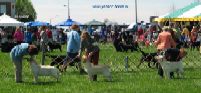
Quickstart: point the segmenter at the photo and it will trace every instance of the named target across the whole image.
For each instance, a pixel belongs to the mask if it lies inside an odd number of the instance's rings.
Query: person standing
[[[24,36],[25,38],[24,39],[25,43],[33,44],[32,43],[32,33],[29,28],[28,30],[24,32]]]
[[[192,28],[190,35],[191,39],[191,47],[192,45],[191,49],[194,49],[196,45],[197,41],[198,34],[198,30],[197,26],[193,26],[193,30]]]
[[[58,40],[58,32],[56,28],[53,28],[52,30],[52,34],[53,42],[57,42]]]
[[[52,37],[52,31],[48,28],[47,27],[46,31],[48,38],[48,43],[53,43],[52,40],[53,42]]]
[[[48,37],[46,31],[45,32],[46,27],[44,26],[39,30],[41,30],[40,33],[40,37],[41,49],[44,49],[45,51],[46,47],[48,41]]]
[[[188,26],[184,26],[183,30],[181,34],[182,35],[182,39],[181,39],[184,43],[184,47],[187,47],[188,45],[188,43],[190,39],[190,32],[187,27]]]
[[[21,43],[20,45],[16,45],[11,51],[10,53],[10,57],[11,59],[14,64],[15,68],[15,77],[16,83],[22,83],[22,60],[24,55],[29,55],[31,56],[36,55],[38,54],[38,50],[36,46],[34,45],[30,45],[27,43]]]
[[[44,63],[45,59],[45,53],[47,49],[48,37],[46,31],[45,32],[46,27],[45,26],[41,26],[43,27],[39,30],[41,30],[40,35],[40,43],[41,47],[40,45],[42,52],[42,59],[41,59],[42,61],[42,65],[46,64]]]
[[[166,51],[166,49],[172,48],[176,48],[176,44],[173,39],[170,32],[168,32],[169,30],[170,29],[166,28],[160,33],[159,34],[159,35],[156,41],[155,42],[156,47],[157,45],[157,49],[158,53],[163,52],[161,51]],[[158,73],[163,79],[163,70],[161,66],[162,65],[159,65],[158,69]],[[171,77],[173,75],[172,73]]]
[[[79,26],[75,24],[71,26],[71,31],[69,32],[67,32],[67,61],[65,61],[63,65],[63,70],[69,63],[69,66],[72,62],[73,60],[74,62],[73,58],[74,60],[77,56],[78,58],[78,55],[80,47],[81,43],[80,45],[81,41],[80,36],[78,32],[79,30]],[[80,74],[83,74],[84,72],[84,70],[81,66],[81,62],[78,62],[78,67],[80,71]]]
[[[97,47],[97,42],[93,39],[90,37],[89,33],[85,31],[85,32],[82,33],[81,38],[81,48],[79,53],[79,57],[82,53],[82,51],[85,51],[86,52],[85,56],[86,54],[87,58],[91,58],[89,59],[92,64],[93,62],[93,65],[98,65],[99,57],[99,52],[100,50],[98,46]],[[97,81],[97,75],[94,75],[93,77],[93,81]]]
[[[65,29],[60,28],[59,31],[58,36],[60,44],[64,43],[63,42],[62,37],[63,39],[63,30]]]
[[[20,28],[18,28],[20,27],[16,28],[16,30],[13,37],[14,37],[14,41],[15,40],[17,44],[21,44],[22,43],[24,39],[24,35]]]

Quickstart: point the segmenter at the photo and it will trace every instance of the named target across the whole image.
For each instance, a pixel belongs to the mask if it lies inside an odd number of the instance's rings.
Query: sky
[[[69,0],[70,13],[70,17],[75,21],[79,22],[83,24],[92,20],[102,21],[102,23],[105,19],[109,19],[110,21],[117,22],[120,24],[124,23],[129,24],[135,22],[136,18],[135,13],[135,0]],[[138,17],[138,21],[142,21],[149,22],[149,17],[152,16],[160,16],[172,11],[174,10],[172,9],[179,9],[184,7],[196,1],[197,0],[137,0]],[[64,21],[68,18],[68,7],[63,6],[68,4],[68,0],[31,0],[34,7],[37,13],[37,21],[41,21],[50,22],[54,24]],[[125,6],[121,8],[117,8],[118,5],[122,5]],[[104,7],[104,5],[108,6],[112,6],[110,8],[108,7]],[[96,4],[96,8],[94,7]],[[98,7],[101,6],[102,8]]]

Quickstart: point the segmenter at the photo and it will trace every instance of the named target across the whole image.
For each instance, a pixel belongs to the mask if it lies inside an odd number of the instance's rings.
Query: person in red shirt
[[[24,35],[20,28],[18,28],[20,27],[16,28],[16,30],[13,36],[15,41],[18,43],[16,44],[21,44],[22,43],[24,39]]]
[[[48,28],[47,27],[46,31],[48,38],[48,42],[52,42],[52,31]]]

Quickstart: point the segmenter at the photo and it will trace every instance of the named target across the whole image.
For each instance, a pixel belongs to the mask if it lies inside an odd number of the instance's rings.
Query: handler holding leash
[[[97,42],[95,42],[95,40],[90,37],[89,33],[85,31],[85,32],[82,33],[81,38],[81,48],[79,53],[79,57],[82,53],[80,52],[85,51],[86,51],[86,54],[84,54],[88,57],[86,58],[91,58],[89,59],[92,64],[93,62],[93,65],[98,65],[99,57],[99,50],[100,50],[98,46],[97,47]],[[97,81],[97,75],[94,75],[93,77],[93,81]]]
[[[15,69],[15,77],[16,83],[22,83],[22,62],[23,56],[29,54],[31,56],[36,55],[38,54],[38,50],[36,46],[34,45],[30,45],[27,43],[21,43],[20,45],[16,45],[11,51],[10,53],[10,57],[13,63],[14,63]]]
[[[80,45],[81,41],[80,36],[78,32],[79,30],[79,26],[77,25],[72,25],[71,27],[71,31],[67,33],[67,57],[66,62],[65,60],[62,68],[64,70],[68,65],[75,64],[71,61],[74,61],[71,59],[76,59],[74,58],[78,57],[80,58],[78,54],[79,53]],[[85,72],[81,65],[81,62],[78,62],[78,67],[80,71],[80,74],[86,73]]]
[[[162,52],[169,48],[176,48],[176,44],[173,39],[171,33],[169,32],[169,28],[165,28],[164,27],[163,32],[159,33],[159,35],[156,41],[155,42],[156,47],[157,45],[157,49],[158,53]],[[163,76],[163,71],[161,65],[159,65],[158,69],[158,73],[162,78]]]

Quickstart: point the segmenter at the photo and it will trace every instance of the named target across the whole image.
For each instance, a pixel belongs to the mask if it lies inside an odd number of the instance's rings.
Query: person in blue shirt
[[[32,44],[32,33],[29,28],[28,31],[25,31],[24,35],[25,39],[24,37],[25,44],[26,43]]]
[[[67,33],[67,61],[64,62],[63,69],[68,65],[67,62],[70,62],[69,65],[73,65],[73,61],[75,61],[72,59],[76,59],[76,56],[78,59],[79,48],[80,50],[81,44],[81,40],[80,35],[78,31],[79,31],[79,26],[75,24],[71,26],[71,31]],[[80,60],[75,60],[80,62],[78,62],[78,67],[80,71],[80,74],[84,73],[84,69],[81,67],[81,63]]]
[[[15,68],[15,77],[16,83],[21,83],[22,81],[22,60],[24,55],[30,55],[32,57],[33,55],[37,55],[38,54],[38,50],[36,46],[34,45],[30,45],[27,43],[21,43],[20,45],[16,45],[11,51],[10,53],[10,57],[11,59],[14,64]]]

